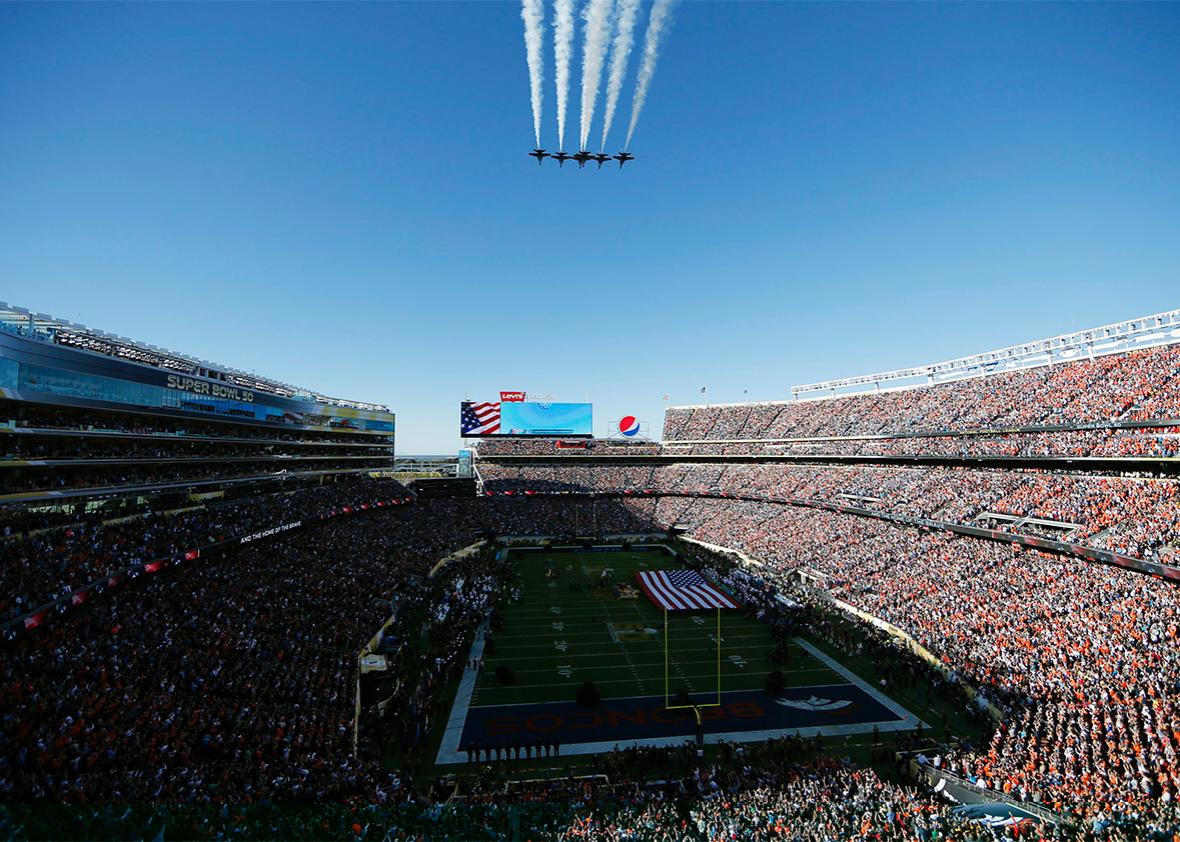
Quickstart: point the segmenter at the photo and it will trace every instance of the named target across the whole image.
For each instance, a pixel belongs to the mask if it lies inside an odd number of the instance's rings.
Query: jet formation
[[[606,163],[612,160],[618,161],[620,170],[627,161],[634,160],[634,156],[624,151],[613,156],[609,156],[603,153],[594,154],[586,150],[581,150],[571,156],[563,151],[556,153],[547,153],[545,149],[537,148],[527,154],[537,159],[538,165],[542,164],[544,158],[551,157],[558,162],[559,167],[563,168],[564,164],[567,160],[572,160],[578,163],[579,169],[584,168],[585,164],[592,161],[596,162],[599,170]]]

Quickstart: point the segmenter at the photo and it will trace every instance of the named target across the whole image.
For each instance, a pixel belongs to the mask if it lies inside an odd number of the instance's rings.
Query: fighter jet
[[[634,156],[624,151],[613,156],[613,159],[618,161],[620,170],[626,162],[634,159]]]
[[[527,154],[531,156],[536,158],[538,162],[538,165],[541,165],[544,158],[550,156],[544,149],[538,148]]]
[[[578,162],[579,168],[583,168],[586,162],[593,159],[593,155],[585,150],[581,150],[573,156],[573,159]]]
[[[571,159],[571,156],[567,154],[563,151],[559,151],[551,156],[559,163],[559,167],[563,167],[565,161]]]
[[[610,160],[611,160],[611,156],[608,156],[600,152],[598,154],[591,156],[598,164],[598,169],[602,168],[603,164]]]

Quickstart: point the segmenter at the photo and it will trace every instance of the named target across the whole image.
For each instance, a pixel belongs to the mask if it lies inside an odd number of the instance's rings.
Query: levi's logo
[[[501,402],[525,402],[526,393],[522,391],[500,391],[500,398]]]

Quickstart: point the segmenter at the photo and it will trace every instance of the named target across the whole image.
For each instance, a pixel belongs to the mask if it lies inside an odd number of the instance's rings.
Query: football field
[[[560,742],[562,754],[592,753],[628,744],[672,744],[696,737],[696,718],[687,705],[699,706],[706,741],[763,739],[786,732],[838,734],[914,727],[918,719],[852,675],[832,659],[800,639],[786,642],[786,659],[769,660],[777,645],[770,626],[738,610],[662,611],[640,590],[634,578],[637,571],[673,570],[684,567],[669,550],[655,547],[630,550],[513,550],[519,598],[498,603],[503,626],[475,644],[470,656],[485,661],[482,670],[467,669],[459,686],[438,757],[438,763],[465,762],[467,745],[521,745],[543,740]],[[781,669],[786,690],[772,698],[765,690],[769,674]],[[578,690],[591,681],[601,701],[595,705],[578,704]]]

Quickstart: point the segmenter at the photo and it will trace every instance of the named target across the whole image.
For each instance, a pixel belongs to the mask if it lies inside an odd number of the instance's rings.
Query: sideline
[[[850,683],[858,687],[877,702],[901,718],[911,728],[915,728],[920,724],[924,730],[931,726],[858,676],[846,667],[801,638],[795,637],[794,641]],[[881,730],[900,730],[894,728]]]
[[[436,760],[436,764],[465,762],[466,754],[459,751],[461,738],[479,672],[470,667],[471,660],[482,657],[485,644],[484,636],[491,622],[486,619],[478,628],[473,642],[459,687],[457,691]]]

